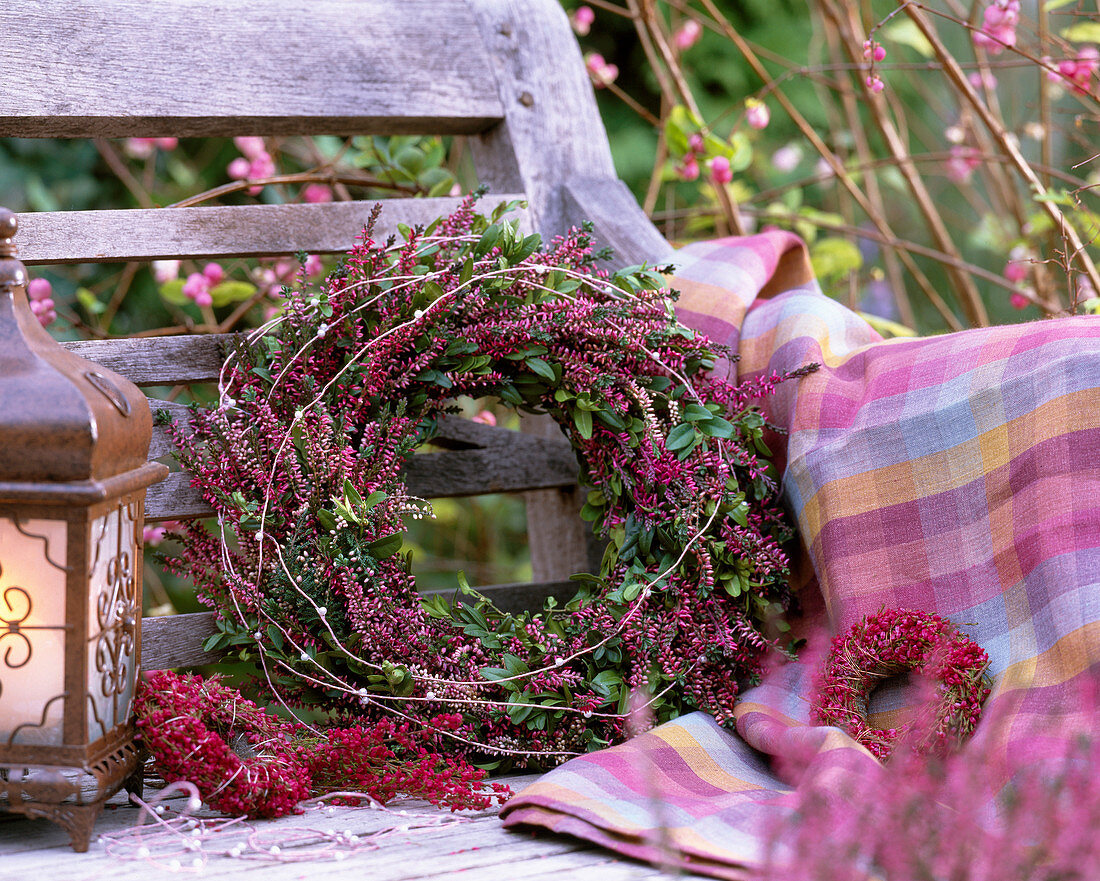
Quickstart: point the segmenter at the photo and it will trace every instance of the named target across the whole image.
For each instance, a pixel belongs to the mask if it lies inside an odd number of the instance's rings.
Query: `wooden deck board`
[[[571,881],[612,881],[663,877],[659,869],[629,860],[576,839],[527,831],[505,831],[494,810],[457,815],[464,820],[454,825],[399,833],[381,840],[379,849],[351,854],[341,861],[312,861],[286,864],[212,856],[203,868],[179,872],[179,876],[224,881],[240,879],[262,881],[369,879],[373,881],[483,881],[505,878],[542,881],[568,874]],[[108,856],[101,836],[127,829],[137,822],[139,811],[117,795],[96,824],[96,835],[87,854],[72,853],[66,833],[51,823],[0,814],[0,879],[47,878],[51,881],[141,881],[173,875],[142,860],[122,860]],[[350,831],[363,835],[426,815],[451,817],[420,801],[404,800],[391,804],[391,813],[359,808],[340,807],[267,821],[250,821],[251,828],[273,838],[303,829]],[[502,778],[518,791],[537,778],[537,774]],[[196,816],[213,817],[218,815],[204,811]]]

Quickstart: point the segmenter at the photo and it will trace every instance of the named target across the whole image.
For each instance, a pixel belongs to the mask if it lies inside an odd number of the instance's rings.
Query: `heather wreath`
[[[757,673],[763,650],[784,640],[782,615],[790,604],[782,542],[789,538],[763,436],[767,424],[753,403],[784,378],[774,374],[745,384],[710,373],[720,353],[708,340],[676,322],[662,275],[642,266],[612,274],[596,269],[590,235],[577,229],[541,250],[538,236],[518,234],[516,222],[476,214],[472,198],[456,214],[382,244],[371,239],[371,228],[326,282],[289,293],[285,311],[228,355],[217,407],[196,411],[188,427],[176,427],[182,462],[217,513],[216,529],[193,523],[181,527],[182,554],[168,563],[193,581],[221,619],[208,649],[232,649],[260,664],[269,687],[284,701],[327,709],[335,722],[389,717],[436,729],[441,714],[454,720],[443,732],[459,751],[520,765],[551,762],[622,738],[631,692],[644,692],[657,722],[697,707],[728,721],[739,685]],[[403,519],[430,516],[431,504],[410,495],[401,474],[404,463],[433,436],[459,395],[494,398],[521,411],[547,413],[559,423],[576,451],[588,497],[582,513],[608,545],[599,573],[578,576],[578,594],[562,608],[551,601],[541,614],[506,614],[465,584],[455,600],[417,595],[410,554],[401,554]]]
[[[898,742],[904,741],[915,754],[945,754],[966,740],[974,731],[981,716],[983,700],[990,694],[987,653],[940,616],[911,609],[891,609],[867,616],[833,639],[831,650],[817,682],[813,711],[816,722],[843,728],[881,760],[888,758]],[[895,728],[879,729],[868,725],[867,708],[873,689],[888,678],[911,671],[926,678],[933,692],[912,719]]]

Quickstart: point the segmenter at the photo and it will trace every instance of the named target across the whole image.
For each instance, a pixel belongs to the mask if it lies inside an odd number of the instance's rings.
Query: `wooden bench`
[[[504,199],[526,198],[525,226],[549,236],[591,219],[601,242],[614,248],[620,265],[663,258],[670,249],[615,174],[607,141],[577,44],[557,0],[310,0],[172,0],[40,0],[0,5],[0,43],[4,48],[4,84],[0,92],[0,136],[52,138],[433,134],[466,136],[489,206]],[[352,244],[374,203],[371,202],[28,213],[20,216],[17,243],[26,264],[140,261],[344,252]],[[535,602],[590,563],[588,528],[577,517],[575,460],[554,426],[532,421],[524,435],[465,422],[449,425],[440,441],[454,449],[418,457],[409,477],[412,491],[427,498],[506,491],[527,493],[530,543],[535,584],[499,588],[497,601],[511,607]],[[214,335],[71,342],[70,348],[145,387],[210,382],[217,378],[224,340]],[[142,666],[151,669],[204,663],[214,658],[201,650],[202,637],[213,631],[212,614],[145,619]],[[175,474],[148,493],[148,521],[199,517],[210,512],[184,474]],[[457,207],[457,198],[385,200],[382,229],[428,221]],[[170,441],[158,431],[149,456],[167,455]]]

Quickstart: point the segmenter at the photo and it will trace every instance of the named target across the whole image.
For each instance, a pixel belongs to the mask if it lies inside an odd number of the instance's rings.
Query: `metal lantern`
[[[69,831],[75,851],[87,851],[93,824],[103,802],[122,787],[140,792],[141,769],[129,716],[140,652],[142,536],[145,489],[165,476],[165,466],[146,462],[151,435],[151,415],[144,395],[130,381],[64,350],[40,325],[27,303],[25,266],[15,257],[16,216],[0,207],[0,811],[53,820]]]

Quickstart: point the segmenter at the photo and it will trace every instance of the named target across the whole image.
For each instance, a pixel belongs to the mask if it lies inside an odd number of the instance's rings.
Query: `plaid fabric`
[[[1036,748],[1026,736],[1038,721],[1097,728],[1079,696],[1085,680],[1100,678],[1100,319],[1087,317],[977,330],[924,339],[881,340],[865,321],[819,293],[800,240],[784,232],[689,246],[679,256],[680,320],[737,349],[741,377],[821,363],[820,371],[784,385],[766,405],[770,421],[786,429],[784,493],[811,565],[801,591],[807,629],[826,623],[835,633],[884,608],[911,607],[949,618],[989,653],[995,686],[984,716],[998,710],[1008,724],[978,727],[992,756]],[[532,824],[599,842],[624,854],[682,866],[719,877],[738,878],[759,859],[761,830],[787,808],[784,795],[808,773],[857,773],[875,759],[841,731],[809,724],[811,670],[793,663],[743,695],[736,710],[736,735],[702,714],[687,716],[611,749],[569,761],[517,796],[501,811],[507,825]],[[805,756],[809,745],[818,757],[785,782],[767,759]],[[904,710],[906,694],[897,690],[870,723],[881,728]]]

